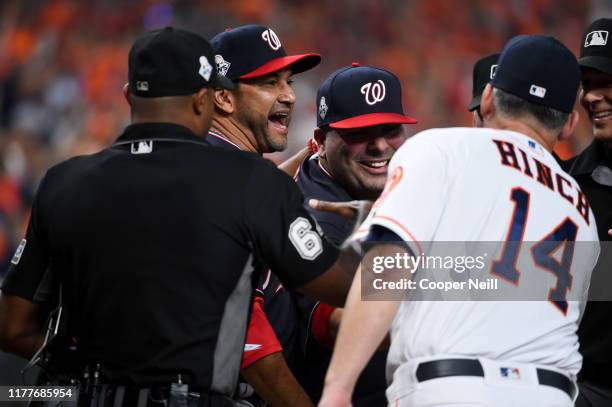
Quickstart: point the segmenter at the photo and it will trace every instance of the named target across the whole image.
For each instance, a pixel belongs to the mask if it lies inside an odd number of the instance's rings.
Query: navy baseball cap
[[[128,60],[128,88],[131,94],[142,97],[158,97],[188,95],[194,93],[205,87],[233,89],[235,85],[228,79],[218,74],[214,66],[214,54],[211,46],[206,39],[194,33],[170,27],[149,32],[136,40],[130,50]]]
[[[473,78],[472,99],[468,106],[468,111],[472,111],[480,107],[481,97],[485,87],[493,78],[497,68],[497,64],[500,54],[494,54],[488,55],[478,60],[475,64],[473,70]]]
[[[533,103],[569,113],[573,110],[581,78],[581,71],[575,56],[571,51],[555,38],[547,36],[535,35],[521,35],[513,38],[506,44],[499,59],[496,73],[491,83],[495,87]]]
[[[583,37],[581,46],[579,62],[580,66],[585,67],[593,68],[608,74],[612,74],[612,40],[608,39],[612,30],[612,19],[603,18],[594,21],[587,29]]]
[[[234,81],[262,76],[290,67],[293,74],[307,71],[320,63],[321,55],[313,53],[294,55],[287,55],[276,33],[270,28],[257,25],[246,25],[224,31],[216,35],[211,41],[215,54],[215,61],[220,74]]]
[[[417,123],[417,120],[404,114],[402,103],[401,87],[399,79],[392,73],[386,70],[353,63],[351,66],[344,67],[336,71],[324,81],[317,93],[317,127],[329,126],[338,129],[345,129],[367,127],[382,124],[402,123],[411,124]]]

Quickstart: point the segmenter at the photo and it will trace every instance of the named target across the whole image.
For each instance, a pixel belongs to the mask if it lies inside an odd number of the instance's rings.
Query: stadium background
[[[471,116],[465,109],[471,97],[472,65],[479,57],[499,51],[507,40],[514,35],[542,33],[555,36],[577,54],[583,30],[592,19],[612,16],[612,0],[299,0],[178,0],[172,1],[136,0],[1,0],[0,5],[0,281],[7,268],[14,249],[21,238],[37,183],[48,167],[71,156],[95,152],[112,143],[129,120],[129,110],[120,92],[127,77],[127,54],[132,41],[144,31],[170,25],[192,30],[209,38],[228,27],[251,23],[268,25],[275,30],[289,54],[311,51],[322,53],[323,61],[316,69],[296,77],[295,88],[298,100],[291,127],[289,150],[269,157],[278,162],[301,147],[312,134],[316,112],[315,97],[317,88],[324,78],[336,69],[355,61],[390,69],[402,79],[405,112],[419,119],[419,124],[408,128],[411,133],[428,128],[471,124]],[[588,145],[590,128],[581,109],[582,118],[574,140],[559,147],[557,152],[566,159]],[[21,383],[14,366],[23,362],[0,352],[0,385]]]

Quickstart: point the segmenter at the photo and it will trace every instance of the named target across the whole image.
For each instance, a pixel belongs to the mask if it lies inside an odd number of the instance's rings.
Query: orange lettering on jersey
[[[553,191],[555,190],[551,171],[550,167],[547,166],[534,158],[536,164],[537,174],[537,181],[546,186]]]
[[[383,191],[380,196],[373,205],[373,208],[377,207],[400,182],[403,176],[403,170],[401,166],[398,166],[388,178],[385,184]]]
[[[512,167],[520,171],[521,167],[519,165],[514,146],[512,143],[506,141],[498,140],[493,139],[492,141],[495,143],[501,156],[501,164]]]
[[[559,194],[567,200],[572,204],[573,204],[573,198],[569,195],[566,194],[564,188],[564,183],[569,187],[571,188],[572,186],[570,182],[559,174],[556,174],[557,186]]]
[[[580,190],[578,188],[578,201],[576,207],[576,208],[587,224],[588,225],[590,224],[589,219],[589,212],[590,206],[585,194]]]

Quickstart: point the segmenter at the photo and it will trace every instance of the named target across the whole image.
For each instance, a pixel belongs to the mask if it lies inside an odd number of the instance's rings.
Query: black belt
[[[444,359],[425,362],[419,364],[416,371],[416,379],[420,382],[437,378],[456,376],[471,376],[484,377],[484,370],[480,362],[475,359]],[[539,385],[542,385],[554,387],[564,392],[573,400],[576,391],[574,383],[566,376],[557,372],[545,369],[536,368]]]

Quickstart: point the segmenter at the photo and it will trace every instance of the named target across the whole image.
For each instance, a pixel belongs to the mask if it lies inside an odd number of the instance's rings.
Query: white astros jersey
[[[483,273],[495,273],[509,289],[530,284],[532,278],[543,276],[548,279],[540,300],[522,301],[403,301],[393,324],[387,377],[394,382],[389,391],[393,395],[401,384],[401,376],[414,373],[402,371],[402,365],[413,358],[440,356],[480,357],[549,366],[572,375],[577,374],[581,364],[576,329],[584,304],[580,301],[546,301],[548,290],[556,289],[562,298],[580,300],[585,298],[591,271],[599,253],[595,221],[587,201],[573,178],[562,170],[552,155],[531,138],[515,132],[491,129],[456,128],[426,130],[408,140],[396,153],[390,163],[388,184],[360,230],[368,230],[371,225],[380,225],[390,230],[406,241],[414,254],[428,254],[428,242],[456,241],[496,242],[502,254],[496,261],[511,267],[490,268]],[[538,242],[563,241],[589,241],[578,260],[566,246],[540,245],[532,250],[517,244],[507,246],[506,241]],[[529,271],[520,268],[531,261]],[[569,263],[550,263],[560,258]]]

